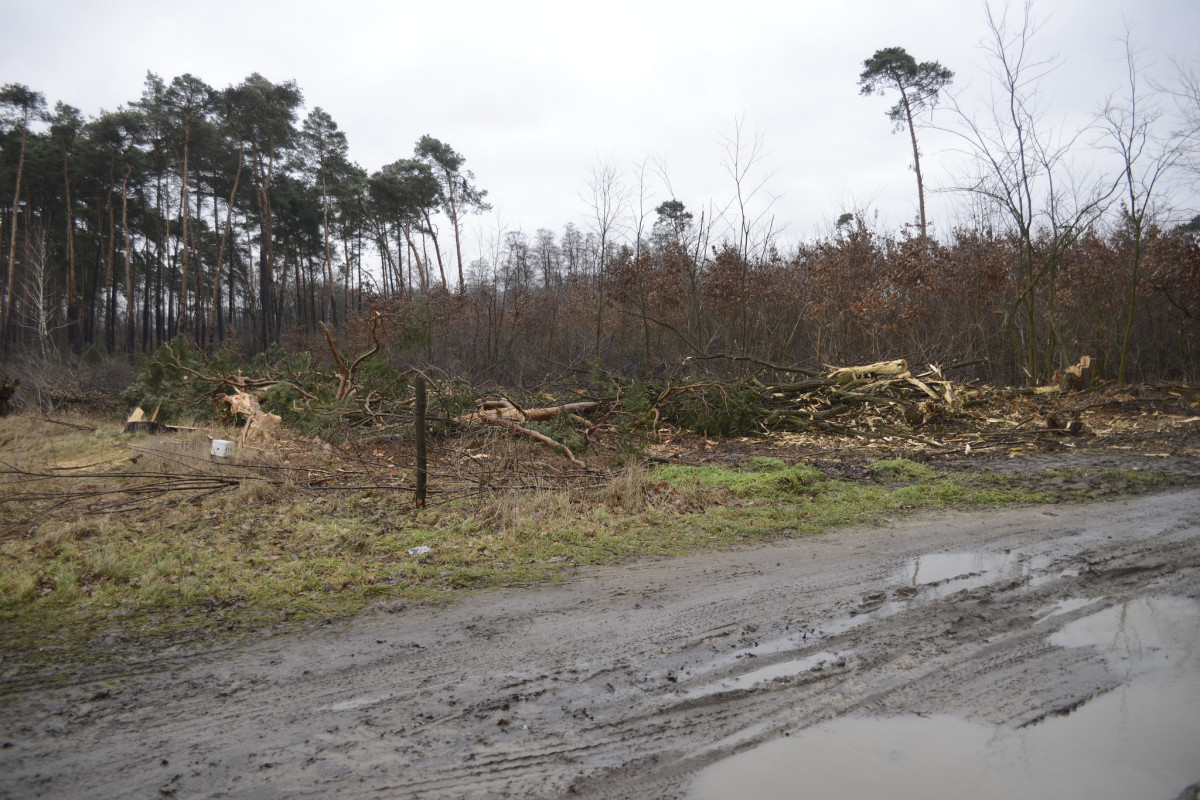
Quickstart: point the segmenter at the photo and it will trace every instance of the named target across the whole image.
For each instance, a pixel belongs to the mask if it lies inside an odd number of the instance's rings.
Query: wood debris
[[[232,412],[244,418],[246,423],[239,437],[239,444],[244,445],[257,437],[266,439],[270,437],[272,432],[279,427],[283,419],[278,415],[263,411],[256,396],[243,391],[230,395],[223,395],[222,401],[228,403]]]
[[[459,420],[465,422],[477,421],[502,427],[558,450],[575,466],[586,469],[587,465],[575,455],[569,446],[521,423],[555,420],[564,413],[574,423],[590,431],[596,429],[594,424],[580,416],[579,412],[591,411],[600,405],[596,402],[579,402],[550,407],[523,409],[506,397],[499,400],[485,400],[480,403],[477,411]]]
[[[193,431],[198,429],[193,427],[166,425],[157,421],[158,409],[147,419],[144,410],[140,407],[136,407],[127,418],[123,433],[134,433],[138,432],[149,433]]]

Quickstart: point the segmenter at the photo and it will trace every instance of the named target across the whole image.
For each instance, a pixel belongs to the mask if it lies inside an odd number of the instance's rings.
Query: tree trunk
[[[10,334],[10,326],[12,319],[13,302],[16,290],[15,279],[15,265],[17,246],[17,235],[19,206],[28,128],[27,119],[23,123],[23,131],[19,153],[11,218],[10,244],[7,271],[7,280],[3,314],[0,318],[0,339],[7,341]]]
[[[405,219],[402,224],[402,228],[404,236],[409,246],[411,259],[415,262],[418,272],[423,296],[428,296],[428,281],[425,268],[411,235],[411,224]]]
[[[449,187],[450,216],[454,231],[459,290],[460,295],[465,294],[465,284],[461,248],[461,232],[457,212],[456,199],[454,191],[454,177],[447,171],[447,183]]]
[[[439,245],[434,228],[429,215],[428,210],[423,210],[423,213],[429,233],[434,245],[436,259],[438,264],[442,287],[448,290],[448,286],[445,274],[444,267]]]
[[[918,147],[911,107],[907,94],[901,85],[900,90],[905,110],[910,135],[914,158],[914,169],[918,186],[919,216],[922,244],[928,248],[926,211],[923,187],[923,182],[920,164]]]
[[[181,203],[180,207],[181,217],[181,269],[182,281],[180,289],[178,307],[178,330],[182,331],[186,330],[187,314],[187,303],[189,268],[189,229],[188,220],[190,212],[190,206],[188,192],[188,171],[190,126],[185,124],[183,154],[181,173]]]
[[[122,225],[124,245],[124,258],[126,297],[125,346],[127,356],[132,364],[135,350],[135,299],[133,287],[132,247],[130,230],[128,223],[128,186],[132,168],[130,164],[126,163],[122,187]]]
[[[115,156],[110,163],[110,172],[108,188],[106,196],[106,204],[108,219],[108,232],[105,256],[105,282],[107,289],[107,296],[105,306],[105,345],[107,353],[112,354],[115,349],[115,310],[116,306],[115,291],[116,287],[115,272],[115,211],[113,203],[113,197],[115,174]]]
[[[336,328],[337,320],[336,295],[335,291],[336,283],[334,277],[332,262],[332,253],[329,230],[328,195],[326,181],[324,160],[321,162],[321,181],[323,225],[325,260],[324,269],[328,283],[328,298],[332,323]]]
[[[76,282],[76,259],[74,229],[75,221],[70,178],[68,153],[64,145],[63,152],[63,167],[67,226],[66,235],[67,261],[66,292],[68,341],[72,348],[78,349],[81,339],[79,324],[79,313]]]

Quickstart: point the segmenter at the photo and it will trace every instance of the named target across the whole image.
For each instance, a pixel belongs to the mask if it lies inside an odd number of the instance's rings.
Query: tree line
[[[167,80],[148,73],[140,99],[93,118],[17,83],[0,87],[0,187],[12,188],[12,203],[0,203],[0,344],[6,351],[148,353],[180,335],[204,349],[231,343],[249,353],[280,345],[323,351],[331,330],[346,348],[370,348],[379,310],[385,350],[396,363],[417,361],[476,378],[523,382],[558,372],[604,369],[636,375],[905,358],[924,361],[972,361],[991,379],[1014,383],[1047,381],[1083,354],[1091,356],[1102,374],[1118,380],[1194,379],[1200,371],[1200,218],[1180,225],[1168,189],[1200,177],[1200,80],[1181,66],[1176,86],[1146,88],[1133,46],[1126,40],[1127,85],[1113,89],[1085,131],[1068,131],[1038,107],[1040,87],[1048,73],[1030,45],[1036,30],[1027,7],[1014,19],[986,7],[995,107],[967,109],[946,92],[955,74],[935,61],[919,62],[900,47],[880,49],[862,63],[861,94],[896,93],[887,118],[910,136],[920,212],[914,224],[885,232],[866,208],[847,212],[822,235],[785,246],[759,199],[761,149],[738,130],[725,144],[733,198],[726,204],[687,207],[660,171],[665,197],[651,191],[645,161],[629,172],[598,163],[584,193],[590,216],[559,231],[498,230],[469,257],[463,252],[463,219],[488,210],[487,195],[453,147],[427,134],[410,155],[369,173],[351,160],[346,136],[319,106],[302,116],[301,88],[256,75],[219,90],[188,74]],[[953,183],[963,222],[934,236],[926,212],[917,130],[932,127],[954,138],[961,159]],[[1103,153],[1116,168],[1080,177],[1080,154]],[[934,124],[928,112],[939,103],[951,121]]]
[[[0,233],[7,244],[0,282],[0,339],[5,347],[62,344],[78,350],[101,345],[107,352],[144,353],[183,333],[204,347],[236,334],[253,347],[265,350],[292,326],[311,332],[319,321],[334,325],[361,309],[364,295],[410,296],[450,290],[445,251],[462,263],[462,217],[489,208],[461,154],[433,136],[422,136],[411,155],[370,174],[350,160],[347,138],[329,114],[317,106],[300,119],[303,96],[295,82],[274,83],[258,73],[220,91],[191,74],[167,80],[148,73],[140,99],[89,120],[63,101],[49,109],[43,94],[16,83],[0,88],[4,125],[0,133],[0,184],[12,187],[12,199],[0,217]],[[461,268],[456,291],[464,291]]]

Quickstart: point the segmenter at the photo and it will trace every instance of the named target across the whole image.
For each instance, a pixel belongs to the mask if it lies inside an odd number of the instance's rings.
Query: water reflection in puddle
[[[998,553],[982,551],[973,552],[928,554],[910,560],[897,571],[896,580],[907,586],[925,587],[937,597],[966,589],[976,588],[1004,579],[1029,579],[1035,571],[1044,569],[1050,565],[1051,559],[1046,555],[1031,556],[1017,552]]]
[[[737,798],[857,798],[882,795],[896,800],[908,798],[1084,798],[1096,800],[1138,797],[1171,800],[1200,775],[1200,602],[1170,597],[1139,600],[1072,621],[1050,639],[1054,644],[1067,647],[1096,647],[1129,682],[1089,701],[1067,716],[1057,716],[1021,729],[981,724],[954,717],[842,718],[763,745],[713,765],[699,775],[689,796],[694,800]]]
[[[1036,625],[1050,618],[1075,611],[1097,602],[1100,598],[1094,597],[1087,598],[1071,598],[1059,601],[1051,605],[1044,607],[1034,612]]]
[[[684,693],[685,698],[705,696],[720,691],[730,691],[751,688],[758,684],[780,678],[793,676],[808,672],[827,663],[834,664],[842,661],[853,651],[846,651],[840,654],[824,651],[803,657],[777,663],[711,684],[693,688]]]

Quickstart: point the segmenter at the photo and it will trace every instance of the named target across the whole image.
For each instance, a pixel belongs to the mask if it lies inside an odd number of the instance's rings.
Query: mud
[[[885,717],[842,717],[752,749],[702,770],[688,795],[695,800],[721,800],[748,797],[770,800],[796,797],[799,786],[807,796],[855,798],[885,795],[897,799],[999,798],[1117,800],[1133,797],[1172,799],[1195,778],[1200,760],[1200,604],[1194,600],[1169,597],[1139,598],[1070,622],[1047,639],[1053,645],[1097,648],[1116,671],[1128,675],[1129,682],[1087,701],[1070,713],[1021,727],[990,725],[946,715],[900,715]],[[1083,604],[1063,602],[1048,617],[1069,612]]]
[[[1126,796],[1181,798],[1200,778],[1200,742],[1188,714],[1172,737],[1156,734],[1173,709],[1195,707],[1200,554],[1200,488],[1098,504],[927,514],[881,528],[844,530],[754,549],[580,571],[562,586],[481,593],[444,608],[396,607],[340,624],[207,652],[130,653],[125,666],[51,685],[29,676],[5,675],[7,692],[0,703],[0,795],[7,797],[583,797],[701,797],[710,772],[781,748],[784,762],[801,759],[786,749],[808,740],[833,753],[847,734],[861,745],[849,761],[861,776],[886,774],[896,750],[918,776],[985,775],[988,762],[1025,758],[1035,776],[1004,795],[1038,797],[1041,764],[1061,797],[1086,796],[1095,787],[1088,759],[1111,765],[1113,752],[1150,754],[1151,768],[1119,775]],[[738,796],[764,796],[738,768],[732,781]],[[885,784],[889,796],[904,797],[905,773],[896,771]],[[1177,683],[1192,693],[1184,702],[1162,693]],[[1129,709],[1152,709],[1150,722],[1134,721]],[[920,738],[943,747],[919,750]]]

